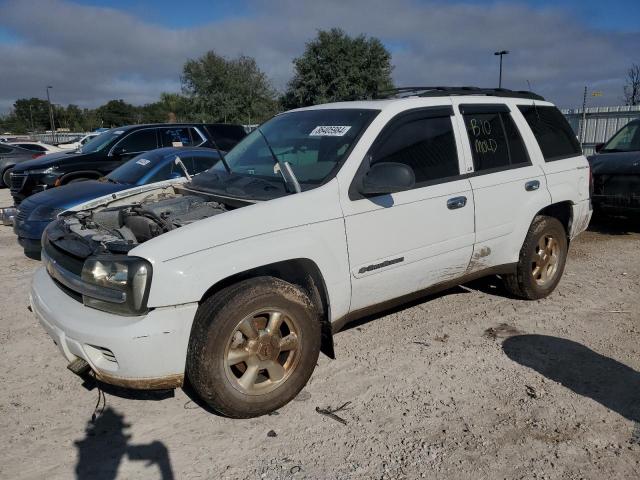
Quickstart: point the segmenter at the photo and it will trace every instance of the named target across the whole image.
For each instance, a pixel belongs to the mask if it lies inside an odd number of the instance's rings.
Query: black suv
[[[223,151],[229,150],[247,134],[242,125],[220,124],[150,124],[119,127],[106,131],[93,139],[76,152],[64,152],[51,154],[16,165],[12,171],[10,187],[16,206],[28,196],[46,189],[83,180],[100,178],[140,153],[164,147],[196,146],[214,147],[214,142]]]

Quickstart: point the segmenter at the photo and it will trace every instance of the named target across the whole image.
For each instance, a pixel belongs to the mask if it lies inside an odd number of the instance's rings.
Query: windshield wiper
[[[229,174],[233,172],[232,171],[229,165],[221,151],[218,146],[216,141],[213,138],[213,137],[209,131],[209,130],[206,131],[210,133],[209,134],[210,138],[209,139],[219,156],[222,163],[225,168],[225,169]]]
[[[260,134],[263,138],[266,144],[275,163],[279,166],[279,170],[282,177],[286,186],[291,185],[296,193],[300,193],[301,189],[300,185],[293,171],[289,162],[283,162],[278,159],[266,137],[259,127],[257,129]]]

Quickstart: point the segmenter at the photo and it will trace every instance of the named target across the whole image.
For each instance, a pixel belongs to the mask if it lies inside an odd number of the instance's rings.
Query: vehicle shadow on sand
[[[550,336],[530,334],[513,336],[505,340],[502,346],[503,350],[510,359],[522,365],[532,369],[578,394],[592,399],[609,409],[636,423],[640,422],[640,373],[624,364],[598,353],[579,343],[566,339]]]
[[[132,436],[125,434],[125,430],[131,426],[124,422],[124,417],[109,406],[94,421],[90,420],[87,424],[85,438],[74,443],[78,451],[78,461],[75,471],[77,479],[111,480],[116,478],[121,461],[126,457],[131,461],[144,461],[147,468],[155,466],[157,467],[145,473],[144,478],[160,478],[164,480],[174,480],[168,449],[161,441],[154,441],[148,444],[135,445],[128,442]]]

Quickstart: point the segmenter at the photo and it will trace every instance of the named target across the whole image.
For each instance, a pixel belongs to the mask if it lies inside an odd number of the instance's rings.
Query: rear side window
[[[177,147],[199,145],[202,141],[195,131],[187,127],[176,127],[174,128],[165,128],[160,130],[161,141],[161,145],[165,147]]]
[[[424,183],[459,175],[459,166],[454,134],[452,128],[451,117],[442,117],[419,118],[397,123],[388,134],[384,136],[372,155],[371,164],[383,162],[394,162],[406,164],[413,169],[417,188]]]
[[[486,112],[486,109],[478,113],[473,112],[467,113],[468,108],[463,115],[471,147],[475,172],[488,170],[501,169],[527,165],[530,163],[522,140],[516,126],[507,111],[493,112]]]
[[[552,161],[575,156],[582,154],[581,148],[577,138],[571,127],[564,116],[556,107],[527,105],[518,107],[525,118],[533,133],[541,149],[545,161]]]
[[[122,152],[127,153],[131,153],[144,152],[155,149],[157,148],[156,135],[156,131],[153,129],[145,129],[143,130],[135,131],[122,140],[118,145]]]

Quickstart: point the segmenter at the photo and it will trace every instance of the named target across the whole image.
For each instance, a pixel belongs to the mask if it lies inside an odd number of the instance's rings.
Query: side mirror
[[[606,144],[602,143],[597,143],[595,146],[595,152],[600,152],[604,146]]]
[[[373,165],[366,173],[363,179],[359,191],[363,196],[367,196],[387,194],[408,190],[414,187],[415,183],[415,176],[412,168],[405,164],[392,162],[382,162]]]
[[[111,156],[118,157],[119,157],[125,153],[125,149],[123,147],[117,146],[119,147],[114,148],[111,153]]]

